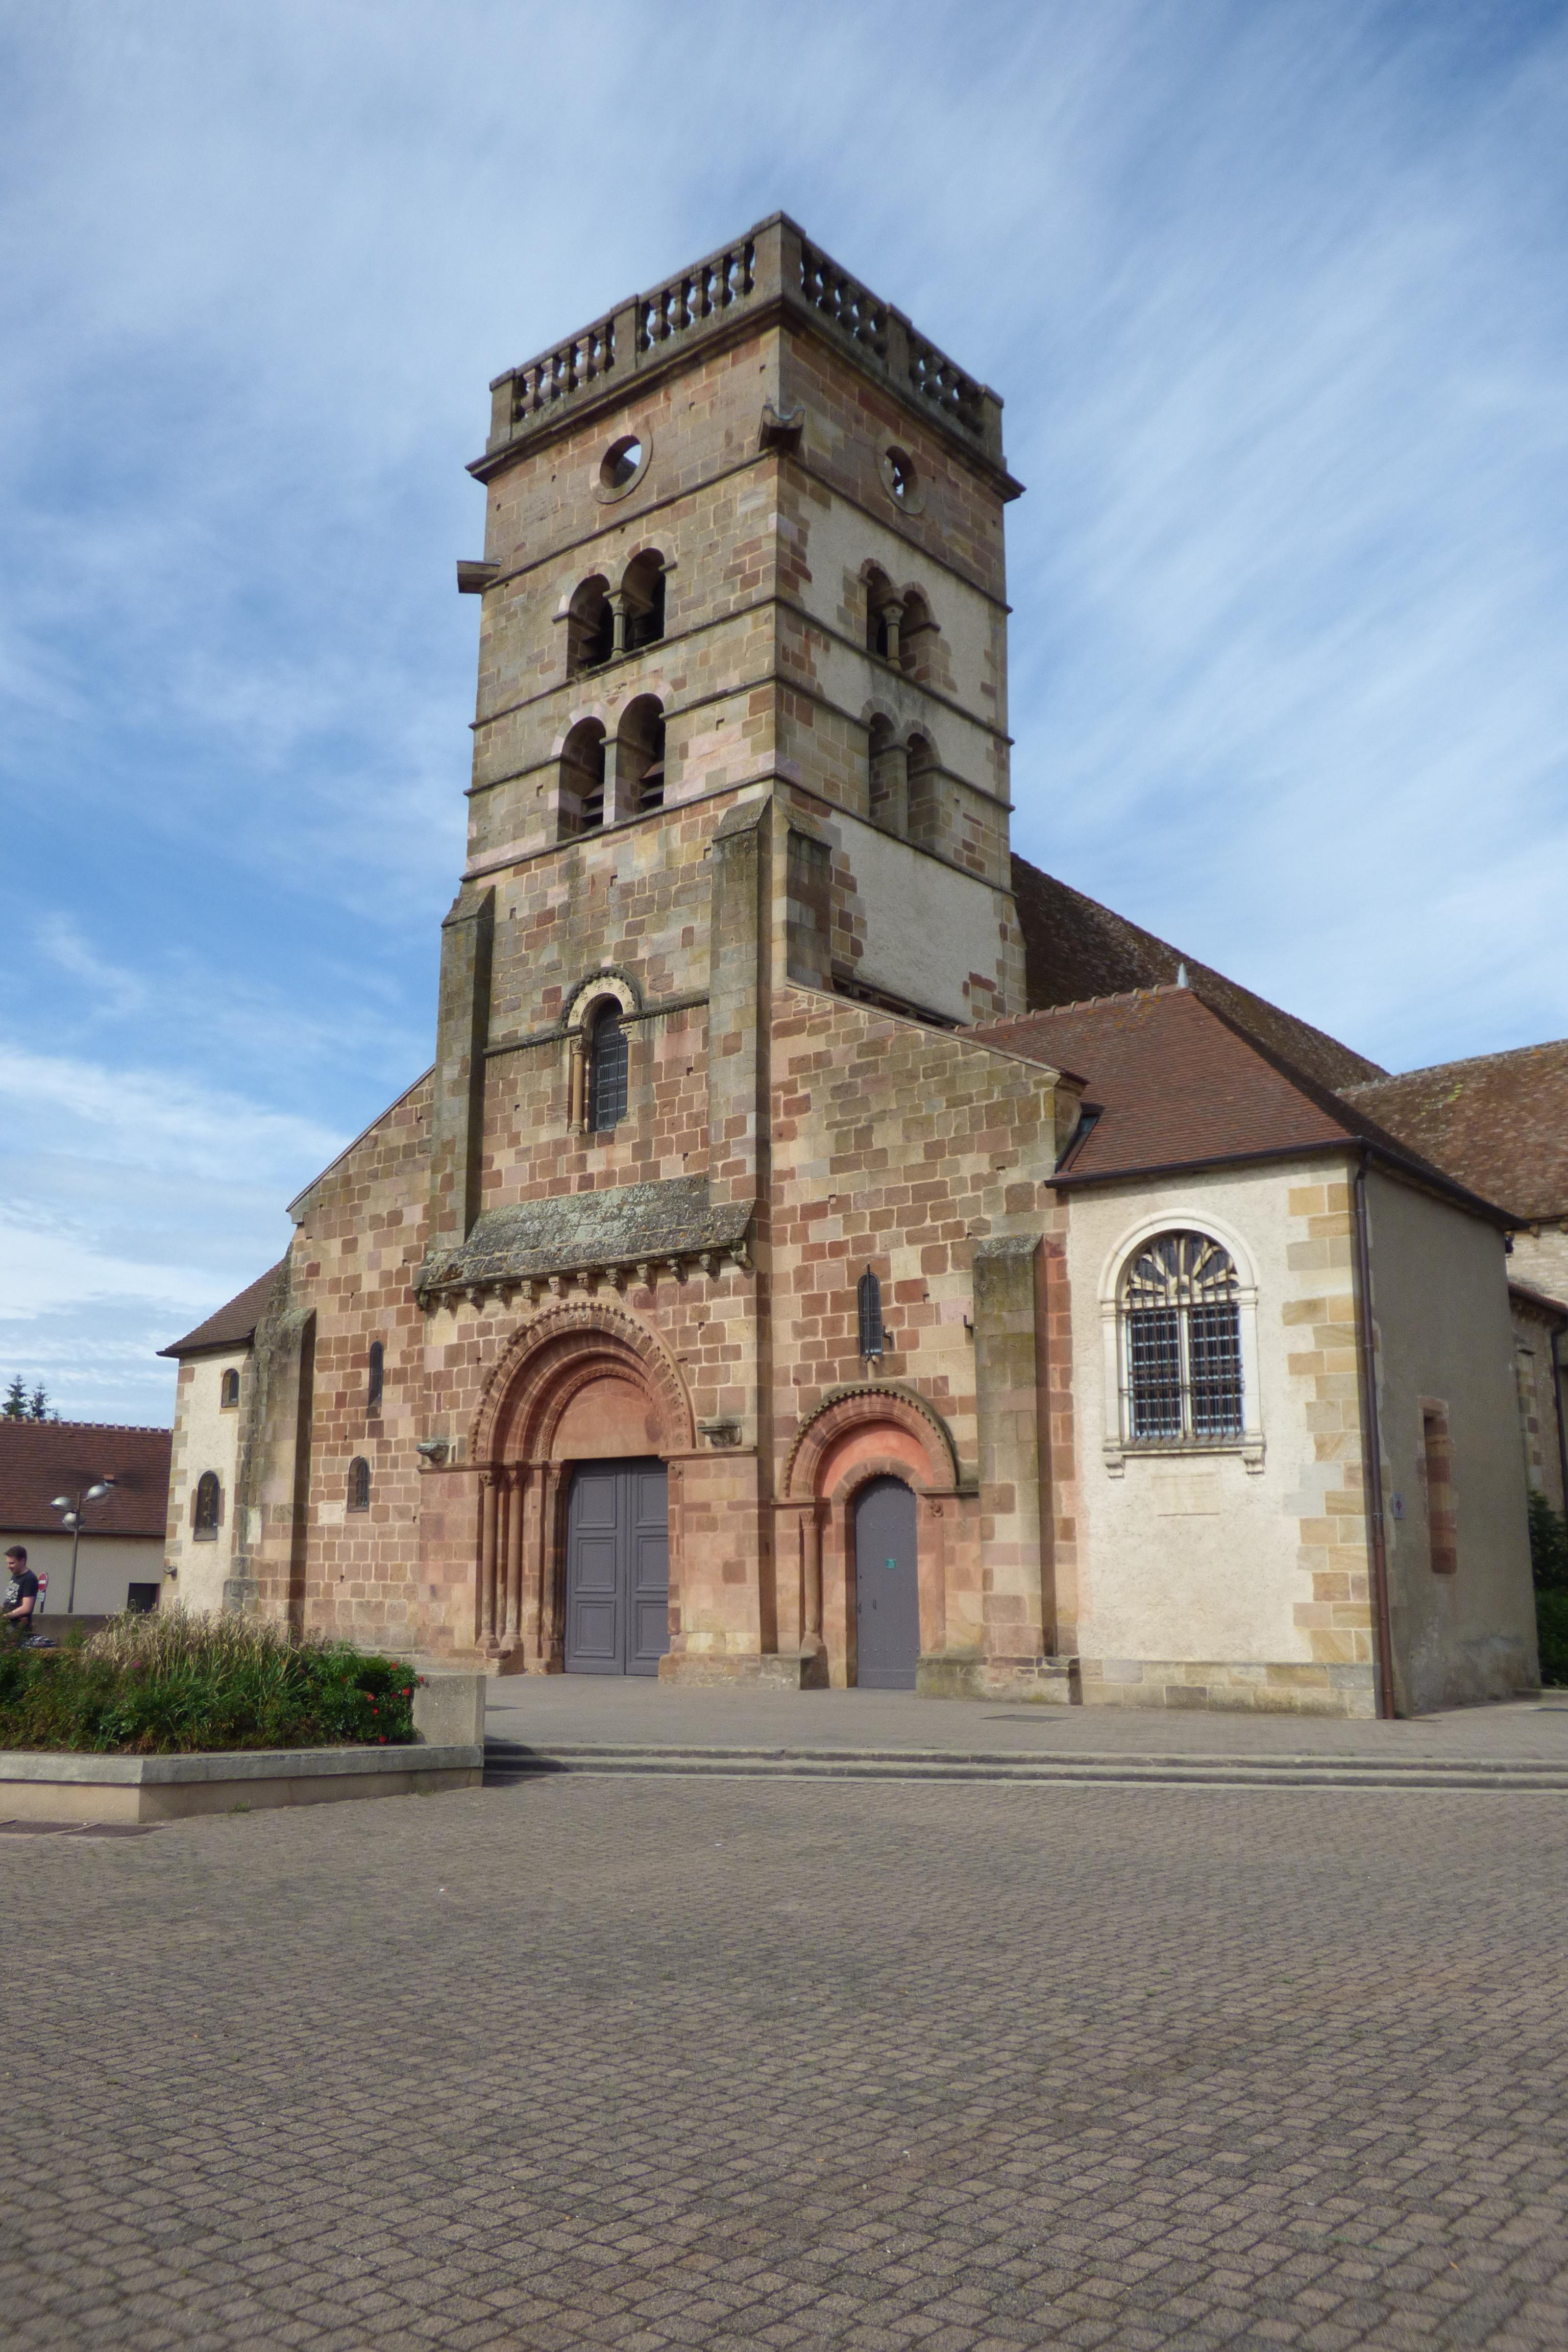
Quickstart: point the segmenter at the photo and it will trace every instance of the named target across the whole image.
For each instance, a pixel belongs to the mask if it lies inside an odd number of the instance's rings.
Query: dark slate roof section
[[[749,1202],[711,1206],[706,1177],[675,1179],[564,1195],[490,1210],[481,1214],[463,1246],[426,1259],[415,1286],[419,1293],[538,1280],[595,1269],[607,1270],[743,1250],[752,1212]]]
[[[0,1420],[0,1537],[5,1541],[62,1532],[59,1513],[51,1507],[56,1496],[75,1494],[105,1475],[116,1481],[110,1495],[86,1508],[84,1534],[163,1539],[166,1530],[172,1433],[167,1429],[83,1423],[38,1423]]]
[[[1500,1192],[1527,1223],[1568,1219],[1568,1040],[1559,1040],[1344,1087],[1344,1097],[1466,1186]]]
[[[288,1261],[284,1260],[263,1275],[191,1332],[157,1353],[163,1357],[179,1358],[221,1348],[227,1349],[248,1345],[267,1304],[271,1286]]]
[[[1462,1188],[1304,1072],[1294,1069],[1190,989],[1163,987],[983,1025],[973,1034],[981,1041],[1085,1075],[1083,1109],[1100,1114],[1055,1181],[1063,1187],[1140,1173],[1291,1156],[1363,1142],[1383,1159],[1500,1223],[1515,1222],[1504,1212]]]
[[[1321,1085],[1336,1089],[1384,1076],[1380,1066],[1259,997],[1016,856],[1012,861],[1013,886],[1025,942],[1026,994],[1031,1009],[1049,1009],[1175,983],[1184,961],[1191,991]]]

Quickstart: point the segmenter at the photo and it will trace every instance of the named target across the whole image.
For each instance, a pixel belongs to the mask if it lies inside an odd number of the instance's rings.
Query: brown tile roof
[[[1510,1297],[1526,1311],[1533,1313],[1545,1321],[1568,1328],[1568,1303],[1528,1283],[1510,1279],[1509,1285]]]
[[[248,1343],[267,1303],[273,1282],[287,1261],[283,1259],[189,1333],[158,1352],[161,1357],[180,1357],[222,1347],[239,1347]]]
[[[1345,1097],[1464,1185],[1496,1192],[1527,1222],[1547,1222],[1568,1217],[1568,1040],[1560,1040],[1344,1087]]]
[[[980,1041],[1083,1077],[1083,1108],[1100,1114],[1081,1142],[1068,1150],[1058,1181],[1068,1184],[1142,1172],[1304,1153],[1363,1140],[1385,1158],[1454,1195],[1462,1189],[1309,1075],[1291,1066],[1190,989],[1163,987],[982,1025],[971,1034]],[[1465,1190],[1460,1196],[1499,1218],[1502,1213]]]
[[[121,1537],[163,1537],[165,1533],[172,1439],[171,1430],[84,1423],[42,1423],[0,1420],[0,1532],[6,1541],[31,1534],[61,1533],[60,1515],[50,1507],[56,1496],[77,1493],[100,1477],[111,1476],[116,1482],[111,1494],[88,1507],[83,1532]]]
[[[1174,983],[1184,961],[1191,991],[1321,1085],[1337,1088],[1384,1076],[1380,1066],[1259,997],[1016,856],[1012,860],[1014,891],[1025,940],[1027,1002],[1032,1009],[1052,1008]]]

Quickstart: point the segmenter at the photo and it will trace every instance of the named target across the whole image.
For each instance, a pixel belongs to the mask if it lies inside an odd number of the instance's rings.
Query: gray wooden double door
[[[915,1496],[910,1487],[897,1478],[886,1476],[871,1480],[857,1496],[854,1509],[858,1684],[868,1688],[914,1689],[920,1650],[919,1591]]]
[[[573,1474],[567,1505],[564,1664],[568,1673],[654,1675],[668,1644],[668,1477],[662,1462],[633,1459],[581,1464]]]

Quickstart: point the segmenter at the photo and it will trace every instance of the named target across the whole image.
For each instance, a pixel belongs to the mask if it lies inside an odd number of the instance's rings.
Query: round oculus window
[[[609,489],[621,489],[629,486],[636,477],[643,462],[643,444],[636,436],[626,436],[613,443],[603,459],[600,470],[602,483]]]

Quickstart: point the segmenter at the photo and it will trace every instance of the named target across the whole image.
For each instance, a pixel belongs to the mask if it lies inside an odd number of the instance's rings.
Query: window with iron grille
[[[1198,1232],[1174,1231],[1157,1235],[1142,1249],[1124,1279],[1121,1301],[1124,1426],[1131,1443],[1181,1443],[1241,1436],[1244,1426],[1238,1277],[1230,1255],[1215,1240]]]
[[[627,1104],[628,1052],[627,1038],[617,1006],[608,1005],[595,1017],[591,1034],[588,1095],[588,1127],[600,1133],[614,1129],[626,1115]]]

